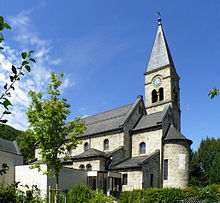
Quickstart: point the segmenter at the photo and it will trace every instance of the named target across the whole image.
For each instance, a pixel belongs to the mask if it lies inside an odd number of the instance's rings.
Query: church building
[[[136,100],[131,104],[84,118],[87,128],[84,134],[76,138],[82,141],[75,150],[69,151],[72,159],[63,162],[63,166],[83,171],[87,173],[87,184],[93,189],[100,189],[106,192],[115,192],[136,189],[143,189],[153,187],[163,188],[168,187],[175,187],[182,188],[187,187],[189,176],[189,157],[191,141],[181,134],[181,120],[180,97],[179,79],[164,33],[160,18],[159,18],[156,36],[150,57],[148,65],[144,74],[145,80],[145,102],[142,96],[137,96]]]

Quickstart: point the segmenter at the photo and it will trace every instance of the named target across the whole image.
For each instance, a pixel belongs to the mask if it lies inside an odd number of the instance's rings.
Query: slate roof
[[[130,168],[134,168],[141,167],[142,163],[150,156],[143,156],[139,157],[135,157],[129,158],[117,164],[110,167],[110,169],[119,169]]]
[[[163,111],[155,113],[154,113],[147,115],[142,116],[142,117],[136,126],[133,130],[134,131],[148,128],[156,126],[158,126],[160,122],[162,122],[163,115],[162,117]]]
[[[183,135],[172,125],[171,125],[166,136],[164,140],[166,141],[171,140],[185,140],[190,142],[191,144],[192,142],[192,141],[188,139]]]
[[[21,154],[17,144],[14,140],[13,142],[11,141],[10,141],[0,138],[0,151],[3,151],[11,153],[18,154],[20,155]]]
[[[147,71],[151,71],[165,66],[167,65],[171,65],[174,69],[175,71],[175,68],[171,55],[166,39],[164,33],[163,28],[161,24],[159,24],[156,36],[151,54],[147,69]]]
[[[93,148],[90,148],[86,151],[85,151],[82,153],[76,156],[72,157],[72,160],[77,159],[87,158],[94,157],[107,157],[107,154],[106,153]]]
[[[85,120],[87,128],[85,132],[84,136],[107,131],[118,129],[122,128],[121,127],[120,124],[123,119],[129,111],[133,104],[129,104],[129,105],[124,106],[108,111],[91,116],[89,116],[82,119]]]

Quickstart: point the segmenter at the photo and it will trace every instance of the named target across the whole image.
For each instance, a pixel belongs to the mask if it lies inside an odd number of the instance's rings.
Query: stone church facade
[[[87,183],[94,189],[101,189],[105,191],[121,191],[154,187],[178,187],[183,188],[187,186],[189,177],[189,156],[191,141],[181,134],[180,129],[181,125],[180,120],[181,115],[180,104],[180,98],[179,77],[173,62],[161,23],[161,19],[159,19],[157,32],[150,58],[145,74],[145,103],[142,96],[137,97],[134,103],[101,113],[84,118],[87,128],[84,135],[77,137],[82,143],[74,150],[69,152],[72,158],[62,164],[66,167],[88,171]]]

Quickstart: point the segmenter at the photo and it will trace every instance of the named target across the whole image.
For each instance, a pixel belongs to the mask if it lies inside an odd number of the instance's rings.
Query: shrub
[[[67,198],[67,202],[70,203],[113,203],[114,199],[113,197],[109,197],[104,194],[100,191],[98,192],[91,190],[88,186],[81,184],[76,184],[72,186],[72,188],[68,191]]]
[[[69,190],[67,195],[68,201],[68,202],[75,203],[88,203],[89,201],[90,200],[95,197],[95,191],[92,191],[88,186],[81,184],[75,184],[75,186],[74,184],[70,190]]]
[[[202,202],[207,203],[220,200],[220,185],[211,185],[209,186],[197,188],[197,198],[203,200]]]
[[[150,202],[159,201],[172,203],[176,203],[180,201],[183,197],[183,191],[181,189],[173,188],[157,189],[154,188],[146,190],[144,201],[145,199],[145,202]]]
[[[18,187],[19,183],[15,183],[5,188],[0,188],[0,202],[3,203],[34,203],[41,202],[40,198],[39,197],[39,190],[36,186],[32,186],[32,188],[30,188],[26,185],[27,186],[23,186],[26,191],[19,190]]]
[[[185,202],[190,202],[187,200],[200,200],[204,203],[207,203],[216,201],[216,202],[220,200],[220,185],[212,185],[210,186],[205,187],[178,189],[180,188],[163,188],[165,189],[152,188],[145,190],[139,190],[127,191],[123,192],[120,194],[118,202],[121,203],[144,203],[160,202],[169,203],[179,203],[181,199]]]
[[[139,203],[143,202],[143,197],[144,199],[145,193],[147,191],[143,190],[135,190],[131,191],[126,191],[121,193],[119,197],[119,201],[117,202],[122,203],[132,203],[134,202]]]
[[[102,193],[104,192],[100,192],[96,193],[94,198],[90,200],[89,199],[89,203],[113,203],[114,202],[114,198],[112,197],[107,196],[104,194]]]

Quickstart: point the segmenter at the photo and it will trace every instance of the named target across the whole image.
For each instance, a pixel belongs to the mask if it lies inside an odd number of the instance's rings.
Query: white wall
[[[37,185],[37,186],[41,191],[41,196],[44,197],[47,193],[47,176],[42,174],[47,170],[47,166],[45,165],[41,165],[41,170],[43,171],[38,172],[38,169],[29,169],[30,165],[24,165],[22,166],[16,166],[15,169],[15,180],[16,182],[20,182],[20,185],[27,185],[30,187],[33,185]],[[21,186],[20,189],[23,189]]]
[[[37,186],[41,191],[41,197],[43,198],[46,196],[48,187],[51,186],[51,188],[55,188],[55,178],[48,177],[48,176],[43,174],[43,172],[37,170],[39,169],[32,169],[28,168],[31,166],[27,165],[23,165],[25,166],[16,166],[15,171],[15,178],[16,182],[20,182],[22,186],[27,184],[30,188],[33,185],[37,185]],[[86,184],[87,182],[87,172],[72,169],[63,167],[61,170],[59,179],[59,183],[60,189],[67,190],[65,189],[70,189],[70,188],[73,184],[77,184],[81,183],[82,184]],[[46,171],[48,167],[44,164],[42,164],[41,167],[42,171]],[[22,189],[22,187],[19,188]]]

